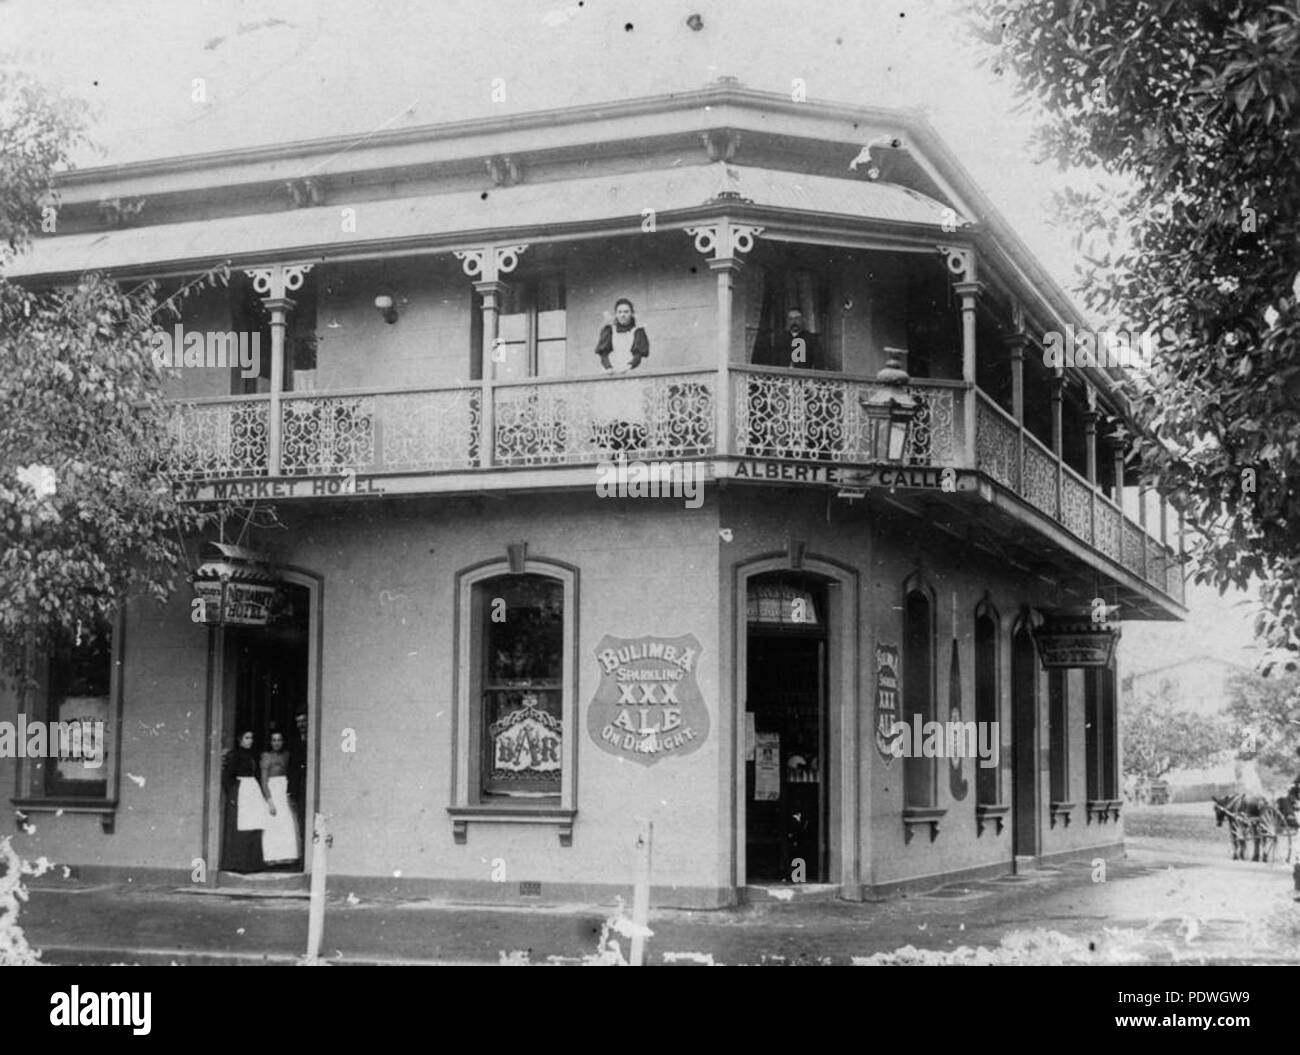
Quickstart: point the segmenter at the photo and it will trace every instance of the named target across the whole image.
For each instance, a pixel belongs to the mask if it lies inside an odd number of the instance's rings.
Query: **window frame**
[[[504,376],[497,368],[506,365],[489,355],[492,383],[515,383],[543,378],[562,377],[567,375],[569,334],[568,284],[564,270],[556,269],[524,277],[513,282],[501,283],[505,288],[499,296],[497,318],[498,340],[509,345],[524,345],[525,373],[521,376]],[[564,338],[541,337],[541,290],[550,283],[555,283],[564,308],[548,309],[546,313],[562,312],[564,316]],[[522,341],[505,342],[501,332],[501,322],[507,316],[521,315],[525,320],[525,333]],[[543,345],[561,344],[560,369],[558,373],[541,374]],[[510,312],[505,310],[510,297],[517,298],[520,311]],[[480,316],[482,309],[482,295],[478,294],[476,304]]]
[[[938,666],[937,595],[919,571],[904,579],[902,586],[902,612],[900,642],[900,658],[902,691],[900,695],[900,719],[910,725],[915,712],[911,706],[914,657],[909,646],[909,602],[914,594],[927,604],[926,634],[928,697],[922,719],[922,730],[926,721],[937,721]],[[914,754],[903,758],[902,809],[906,841],[910,843],[915,827],[928,827],[931,843],[937,837],[939,822],[948,810],[938,805],[938,766],[935,759]],[[919,802],[912,801],[911,784],[920,783],[909,775],[922,772],[926,792],[925,801]]]
[[[553,825],[558,829],[561,845],[571,845],[573,822],[577,812],[577,747],[580,734],[577,701],[579,572],[575,566],[543,558],[525,557],[518,559],[494,559],[462,570],[456,575],[453,641],[456,661],[453,671],[454,714],[451,804],[446,808],[453,822],[453,832],[456,843],[466,842],[470,821]],[[559,795],[535,797],[486,796],[484,792],[482,740],[482,643],[479,638],[484,611],[481,587],[492,580],[511,575],[535,575],[559,581],[563,592],[563,667],[560,678],[562,738]]]
[[[123,717],[123,662],[125,654],[125,610],[121,605],[106,622],[110,637],[108,702],[104,749],[104,792],[96,795],[61,794],[47,790],[47,766],[54,760],[21,757],[15,760],[15,786],[11,804],[24,813],[53,812],[99,815],[104,833],[113,833],[119,803]],[[50,694],[51,686],[50,668],[55,658],[55,649],[47,645],[38,645],[34,638],[28,640],[24,667],[39,674],[33,681],[21,686],[17,696],[19,711],[33,721],[48,723],[58,720]]]

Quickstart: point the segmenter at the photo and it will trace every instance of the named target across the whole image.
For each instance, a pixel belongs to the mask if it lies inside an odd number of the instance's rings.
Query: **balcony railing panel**
[[[374,471],[376,413],[374,396],[315,396],[286,399],[282,405],[282,470],[287,475],[301,474],[310,475],[333,474],[349,468],[359,472]]]
[[[219,401],[197,400],[176,405],[171,421],[173,470],[179,479],[197,479],[258,476],[267,473],[269,402],[268,397],[232,398]]]
[[[716,374],[679,372],[664,375],[600,377],[502,385],[494,388],[495,431],[494,464],[501,466],[587,464],[623,455],[630,459],[701,457],[714,452],[715,388]]]
[[[1165,569],[1165,555],[1162,545],[1156,540],[1148,538],[1146,542],[1147,552],[1147,562],[1145,572],[1146,578],[1150,581],[1159,585],[1163,588],[1167,585],[1167,581]]]
[[[876,382],[833,375],[739,370],[732,373],[732,392],[734,403],[735,450],[742,455],[863,463],[873,461],[863,400],[882,387]],[[902,388],[917,401],[903,457],[908,465],[953,465],[956,447],[954,432],[955,389],[918,383]]]
[[[1172,556],[1166,567],[1166,593],[1181,603],[1185,603],[1185,583],[1183,569],[1181,562]]]
[[[1057,478],[1056,460],[1041,447],[1033,437],[1026,434],[1026,441],[1024,449],[1024,497],[1037,508],[1055,517],[1057,496],[1056,484]]]
[[[978,468],[1006,487],[1016,492],[1021,493],[1019,448],[1020,434],[1019,426],[980,393],[976,410],[976,464]],[[1045,509],[1050,512],[1054,507],[1053,503]]]
[[[1138,576],[1143,576],[1143,557],[1144,537],[1139,526],[1134,524],[1126,518],[1123,525],[1123,548],[1122,553],[1123,563],[1126,568]]]
[[[1065,527],[1082,540],[1091,544],[1092,540],[1091,515],[1091,504],[1092,490],[1086,481],[1079,477],[1067,467],[1063,467],[1063,475],[1061,499],[1062,503],[1061,520]]]
[[[1094,497],[1095,519],[1095,545],[1104,555],[1119,563],[1121,559],[1120,547],[1122,524],[1122,515],[1119,509],[1099,496]]]

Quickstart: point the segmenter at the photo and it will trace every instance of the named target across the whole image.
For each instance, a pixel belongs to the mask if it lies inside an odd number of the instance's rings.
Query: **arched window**
[[[557,825],[563,844],[568,846],[576,807],[576,673],[573,653],[576,640],[577,570],[563,563],[528,557],[513,567],[505,560],[481,565],[458,574],[457,645],[456,667],[457,697],[453,800],[450,808],[457,841],[465,840],[467,824],[476,819],[508,818],[513,821]]]
[[[935,647],[934,606],[930,592],[918,584],[906,592],[904,602],[903,653],[903,721],[923,731],[925,723],[934,720],[934,661]],[[935,764],[933,759],[921,757],[920,744],[913,744],[913,750],[906,755],[903,762],[905,807],[931,807],[935,805]]]

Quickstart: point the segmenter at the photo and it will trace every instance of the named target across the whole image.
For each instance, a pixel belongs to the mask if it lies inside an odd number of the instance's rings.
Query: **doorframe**
[[[206,886],[215,888],[218,882],[224,816],[221,759],[228,731],[225,727],[225,663],[227,651],[227,627],[209,626],[207,696],[207,729],[208,743],[203,842]],[[319,801],[319,763],[321,736],[320,711],[322,676],[321,664],[323,577],[305,569],[290,565],[277,567],[276,571],[282,581],[308,590],[307,710],[309,722],[307,792],[304,809],[303,854],[303,874],[311,874],[311,858],[309,834]]]
[[[859,575],[853,567],[828,558],[804,554],[795,567],[788,552],[763,555],[736,563],[733,568],[732,675],[731,820],[732,824],[731,885],[737,891],[746,886],[747,819],[744,716],[747,700],[748,652],[747,598],[750,579],[767,573],[782,572],[808,575],[823,580],[827,601],[826,624],[825,709],[829,755],[824,772],[828,783],[826,824],[827,876],[841,887],[840,896],[852,900],[862,899],[861,822],[860,793],[862,755],[858,682],[859,660]]]

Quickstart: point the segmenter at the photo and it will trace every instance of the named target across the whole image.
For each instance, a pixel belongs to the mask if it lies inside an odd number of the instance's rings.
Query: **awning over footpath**
[[[407,246],[446,245],[458,235],[491,232],[496,240],[509,239],[510,233],[624,219],[640,223],[648,208],[660,214],[728,200],[833,217],[941,228],[945,205],[908,188],[856,178],[847,179],[718,164],[550,182],[369,202],[350,202],[250,215],[41,238],[7,270],[11,277],[57,276],[97,270],[136,268],[151,271],[227,258],[288,258],[305,255],[329,257],[376,245]],[[355,232],[343,230],[343,208],[355,209]]]

